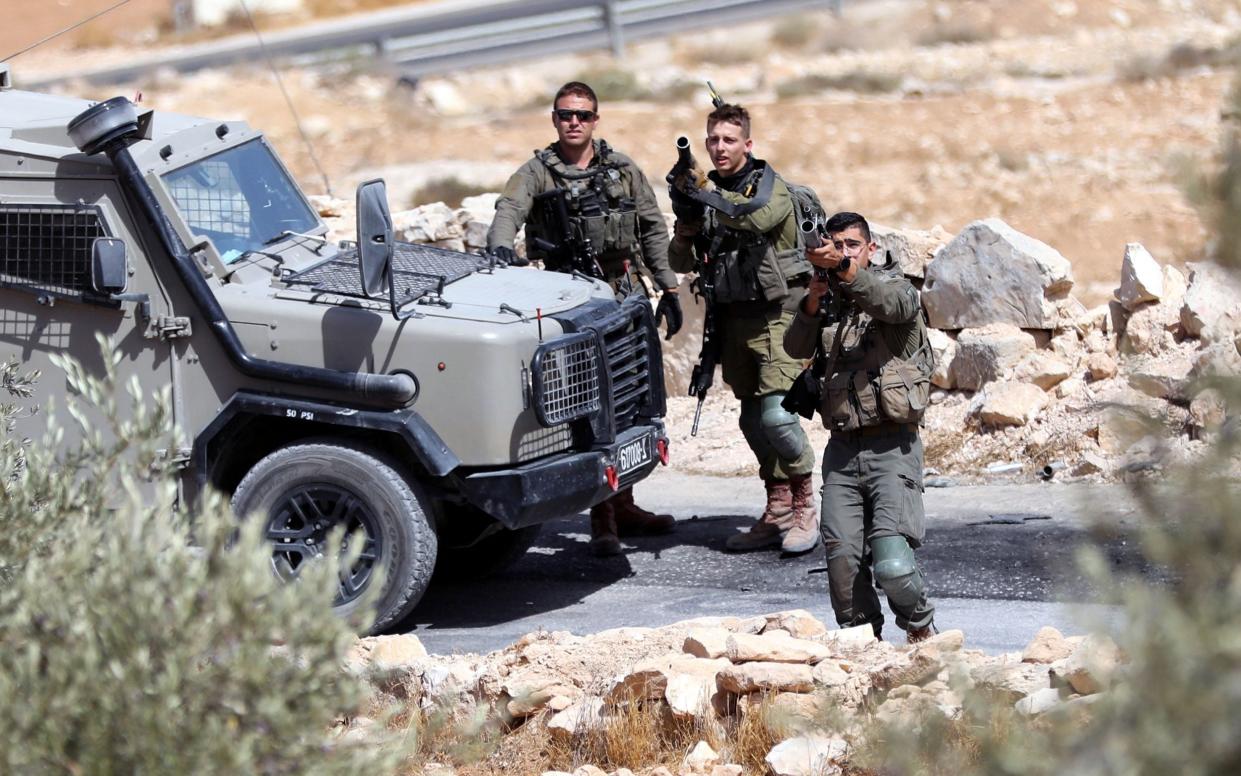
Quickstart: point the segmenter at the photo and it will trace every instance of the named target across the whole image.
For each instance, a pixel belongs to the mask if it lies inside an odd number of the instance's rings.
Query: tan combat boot
[[[618,537],[613,507],[609,500],[592,507],[590,514],[591,531],[590,550],[592,554],[598,557],[614,556],[621,553],[621,544]]]
[[[726,540],[725,549],[731,552],[742,552],[756,550],[779,545],[783,535],[793,524],[792,492],[788,480],[766,480],[765,484],[767,495],[767,503],[763,514],[747,532],[733,535]]]
[[[783,536],[781,547],[784,552],[794,554],[804,553],[816,548],[820,538],[818,510],[816,508],[811,474],[793,476],[790,480],[790,486],[792,493],[792,525]]]
[[[675,524],[674,516],[664,514],[655,514],[636,505],[631,487],[618,492],[606,502],[612,506],[617,534],[623,536],[666,534],[672,530]]]

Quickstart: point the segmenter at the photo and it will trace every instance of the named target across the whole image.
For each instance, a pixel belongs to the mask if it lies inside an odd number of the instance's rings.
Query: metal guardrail
[[[92,83],[115,83],[136,80],[162,68],[185,72],[251,62],[269,56],[310,64],[365,57],[386,59],[406,78],[507,62],[524,58],[607,48],[620,58],[627,42],[809,9],[840,10],[842,0],[505,0],[483,4],[470,0],[449,1],[375,12],[264,34],[261,46],[255,35],[241,35],[176,49],[121,65],[23,82],[28,89],[80,78]]]

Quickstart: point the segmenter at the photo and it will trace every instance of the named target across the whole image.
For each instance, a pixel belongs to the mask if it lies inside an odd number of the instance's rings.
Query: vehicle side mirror
[[[106,296],[123,293],[127,287],[128,275],[126,243],[122,239],[113,237],[98,237],[93,240],[91,248],[91,273],[90,277],[92,289],[99,294]]]
[[[386,196],[386,185],[381,178],[360,183],[356,193],[356,229],[362,287],[367,297],[377,297],[384,293],[388,288],[390,267],[394,251],[393,226]]]

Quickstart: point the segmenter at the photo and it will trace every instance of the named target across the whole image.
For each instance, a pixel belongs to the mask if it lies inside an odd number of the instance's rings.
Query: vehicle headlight
[[[534,407],[541,423],[548,427],[597,413],[601,408],[599,355],[596,337],[591,333],[584,332],[559,338],[540,347],[535,353],[532,372]]]

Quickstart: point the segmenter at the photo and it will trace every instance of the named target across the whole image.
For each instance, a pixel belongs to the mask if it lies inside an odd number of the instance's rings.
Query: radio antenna
[[[248,22],[256,37],[259,47],[284,99],[293,118],[298,131],[305,146],[312,163],[322,179],[326,194],[333,196],[331,185],[328,177],[318,159],[311,141],[303,126],[299,115],[270,54],[267,49],[249,8],[246,0],[239,0]]]
[[[43,38],[23,49],[5,57],[0,57],[0,61],[6,61],[11,60],[43,44],[90,22],[97,18],[106,14],[130,2],[130,0],[119,0],[119,2],[76,23],[57,32]]]

